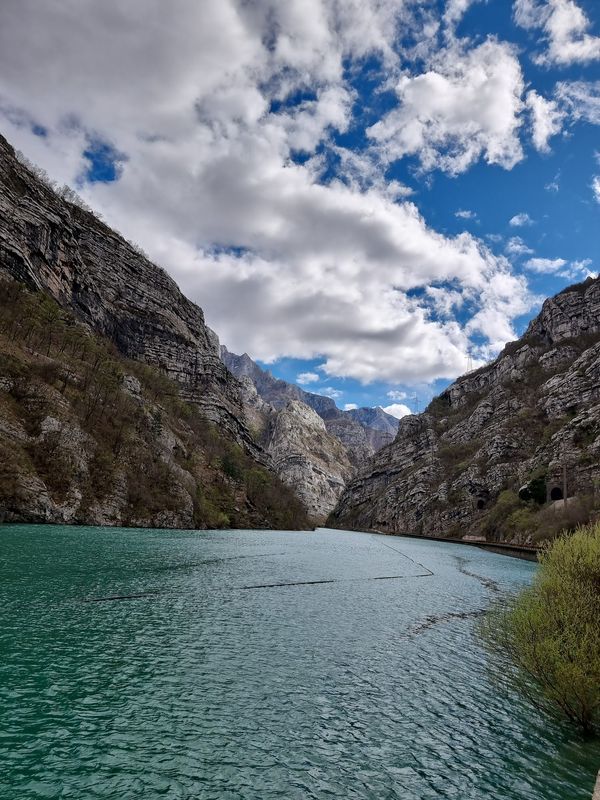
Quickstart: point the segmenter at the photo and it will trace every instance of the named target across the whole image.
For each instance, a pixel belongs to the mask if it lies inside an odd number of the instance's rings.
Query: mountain
[[[290,400],[296,400],[310,407],[324,420],[327,431],[343,444],[352,463],[357,467],[362,464],[383,446],[392,442],[397,431],[399,421],[380,408],[363,408],[347,411],[338,409],[334,400],[325,396],[305,391],[298,386],[276,378],[269,372],[263,369],[246,354],[238,355],[229,352],[226,347],[221,346],[221,356],[228,369],[238,378],[248,377],[255,386],[259,396],[276,409],[284,408]]]
[[[356,473],[342,443],[328,433],[323,419],[307,405],[292,399],[285,407],[276,413],[268,441],[268,451],[272,458],[275,471],[288,486],[296,488],[296,492],[316,522],[323,522],[335,506],[347,482]]]
[[[325,422],[312,408],[297,399],[288,399],[284,405],[275,406],[260,397],[255,384],[249,375],[240,376],[246,418],[255,438],[269,455],[274,470],[284,484],[294,490],[307,509],[313,523],[322,524],[335,506],[347,482],[356,471],[343,444],[327,431]]]
[[[492,541],[535,542],[592,517],[600,507],[600,279],[589,279],[546,301],[522,338],[507,345],[495,361],[458,379],[430,404],[423,414],[402,418],[394,442],[380,450],[362,471],[349,483],[329,521],[336,526],[432,536],[481,538]]]
[[[362,408],[350,411],[340,411],[332,398],[305,391],[298,386],[276,378],[253,361],[247,354],[235,355],[221,345],[221,358],[230,371],[243,383],[245,390],[246,417],[251,419],[256,438],[272,458],[275,471],[285,484],[294,488],[308,510],[314,522],[322,524],[336,505],[347,483],[361,466],[382,447],[392,441],[398,429],[398,420],[381,409]]]
[[[7,141],[0,136],[0,501],[0,517],[15,520],[192,527],[215,526],[302,527],[308,523],[303,507],[275,475],[271,459],[248,428],[241,384],[222,363],[218,338],[206,325],[201,309],[182,295],[174,281],[122,237],[90,213],[48,186],[36,169],[23,164]]]

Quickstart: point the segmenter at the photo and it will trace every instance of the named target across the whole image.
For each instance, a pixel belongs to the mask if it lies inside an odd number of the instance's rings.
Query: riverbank
[[[343,530],[353,530],[356,532],[362,532],[373,533],[395,537],[413,539],[424,541],[433,541],[456,544],[466,546],[477,547],[492,552],[526,560],[537,562],[538,556],[539,548],[532,546],[510,544],[510,543],[493,542],[477,540],[467,540],[451,537],[444,537],[426,536],[415,534],[392,532],[375,529],[356,529],[346,528]]]

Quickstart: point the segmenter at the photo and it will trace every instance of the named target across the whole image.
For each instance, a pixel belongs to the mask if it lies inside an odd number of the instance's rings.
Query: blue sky
[[[600,211],[600,5],[588,0],[369,0],[339,4],[331,0],[252,0],[174,1],[169,14],[158,0],[105,1],[82,0],[77,9],[66,0],[42,7],[33,0],[8,0],[0,10],[0,131],[58,182],[75,186],[86,201],[172,274],[185,293],[201,305],[208,321],[231,351],[246,351],[277,376],[334,397],[339,405],[383,405],[398,414],[421,408],[455,376],[494,357],[506,341],[521,334],[545,297],[597,271],[597,230]]]

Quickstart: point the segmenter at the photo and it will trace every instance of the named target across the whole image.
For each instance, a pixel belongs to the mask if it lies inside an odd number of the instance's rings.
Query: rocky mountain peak
[[[509,343],[492,363],[460,377],[434,400],[423,414],[402,418],[395,441],[379,451],[346,488],[331,518],[334,525],[440,536],[478,536],[492,540],[532,542],[575,521],[584,522],[600,503],[600,279],[589,279],[547,300],[520,340]],[[567,480],[569,505],[557,510],[538,493],[536,502],[519,497],[520,488],[534,482],[547,488],[548,499],[563,496],[563,474]]]

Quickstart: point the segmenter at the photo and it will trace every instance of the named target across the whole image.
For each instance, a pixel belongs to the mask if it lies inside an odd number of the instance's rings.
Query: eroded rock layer
[[[348,484],[332,517],[335,525],[434,536],[468,536],[530,543],[592,516],[600,505],[598,490],[600,483],[600,279],[590,279],[547,300],[521,340],[509,344],[494,362],[460,378],[431,403],[423,414],[402,419],[394,442],[378,452],[366,468]],[[529,485],[538,487],[532,496]],[[565,483],[568,502],[564,504]]]

